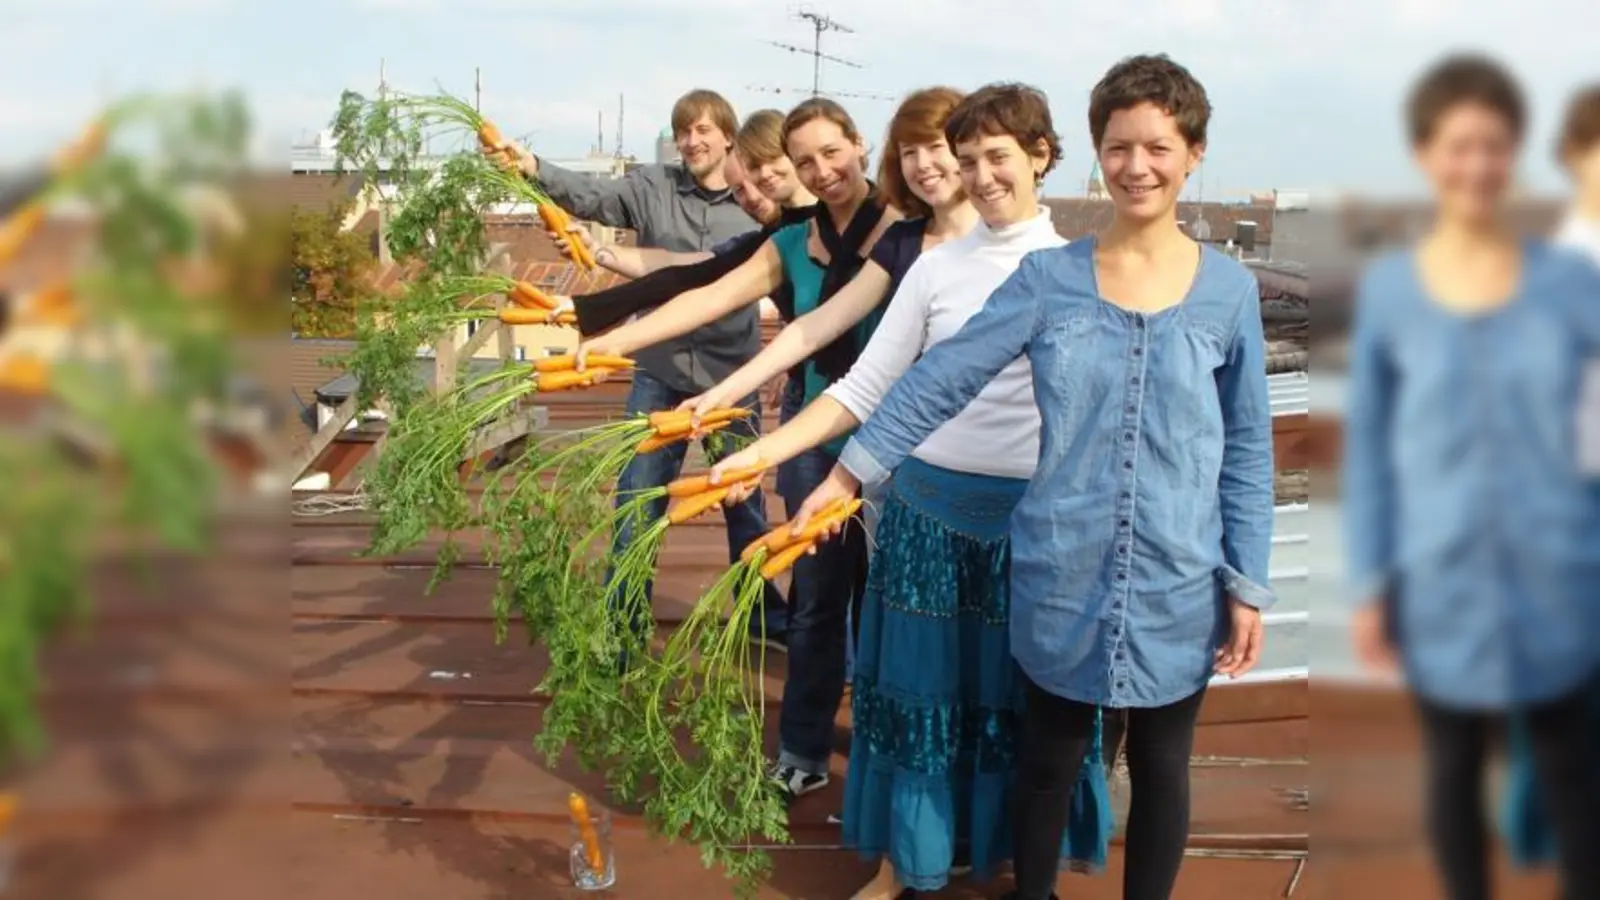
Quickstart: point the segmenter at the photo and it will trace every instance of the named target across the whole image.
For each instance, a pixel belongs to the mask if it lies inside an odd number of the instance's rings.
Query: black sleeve
[[[48,168],[39,167],[13,178],[9,178],[0,183],[0,216],[9,215],[45,188],[51,180],[51,173]]]
[[[920,244],[925,230],[923,220],[919,218],[899,221],[889,226],[872,249],[869,258],[892,276],[903,270],[906,251],[911,247]]]
[[[751,232],[736,239],[728,249],[705,260],[690,264],[664,267],[642,277],[596,293],[574,296],[573,301],[580,334],[586,338],[615,326],[632,315],[668,302],[683,292],[713,283],[753,257],[767,237],[763,230]]]

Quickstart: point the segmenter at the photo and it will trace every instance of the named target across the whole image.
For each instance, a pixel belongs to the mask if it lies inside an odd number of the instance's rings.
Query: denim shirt
[[[1459,315],[1435,303],[1424,292],[1412,252],[1392,253],[1371,263],[1359,284],[1349,352],[1349,396],[1344,417],[1342,500],[1347,560],[1355,604],[1387,600],[1391,627],[1410,686],[1436,703],[1463,709],[1492,710],[1556,697],[1574,688],[1599,665],[1600,545],[1600,480],[1580,467],[1579,389],[1600,363],[1600,272],[1576,256],[1530,240],[1524,255],[1521,285],[1511,303],[1481,315]]]
[[[1150,315],[1127,311],[1100,298],[1094,268],[1094,239],[1084,239],[1060,248],[1033,251],[957,334],[932,347],[899,381],[845,449],[840,462],[867,485],[886,477],[926,437],[967,405],[997,373],[1023,353],[1030,360],[1042,425],[1038,468],[1012,517],[1011,636],[1014,658],[1030,679],[1054,696],[1119,708],[1164,706],[1196,693],[1213,675],[1214,652],[1228,634],[1227,593],[1261,610],[1275,602],[1267,584],[1274,514],[1272,431],[1257,281],[1246,267],[1210,248],[1203,248],[1197,277],[1180,304]]]

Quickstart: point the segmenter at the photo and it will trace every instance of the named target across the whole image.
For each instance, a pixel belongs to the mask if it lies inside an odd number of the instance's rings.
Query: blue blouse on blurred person
[[[1344,419],[1343,502],[1347,557],[1358,604],[1385,599],[1391,604],[1393,634],[1411,687],[1436,704],[1462,709],[1494,710],[1559,698],[1578,688],[1600,665],[1600,476],[1582,458],[1595,456],[1593,422],[1585,429],[1578,416],[1586,381],[1594,385],[1600,372],[1600,272],[1577,254],[1528,240],[1516,295],[1497,309],[1475,314],[1456,313],[1435,302],[1423,288],[1414,251],[1394,252],[1370,264],[1359,285],[1350,347],[1348,404]]]

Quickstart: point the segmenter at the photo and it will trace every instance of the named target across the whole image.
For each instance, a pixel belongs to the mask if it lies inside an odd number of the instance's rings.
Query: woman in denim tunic
[[[1446,59],[1418,82],[1406,110],[1414,154],[1432,185],[1438,209],[1431,229],[1414,247],[1377,258],[1360,281],[1350,348],[1350,399],[1345,416],[1344,509],[1348,560],[1355,590],[1352,630],[1358,655],[1370,668],[1402,670],[1419,707],[1427,765],[1426,822],[1448,898],[1478,900],[1490,896],[1483,780],[1491,730],[1509,716],[1538,776],[1538,790],[1568,898],[1600,897],[1600,799],[1592,736],[1585,733],[1600,665],[1600,489],[1578,411],[1600,365],[1600,273],[1580,254],[1515,234],[1503,211],[1526,121],[1523,95],[1511,76],[1490,60],[1467,56]]]
[[[1115,65],[1091,93],[1090,132],[1117,215],[1103,235],[1031,253],[957,334],[934,346],[899,381],[841,454],[841,464],[807,502],[807,514],[862,484],[881,481],[1020,355],[1029,359],[1042,426],[1038,465],[1012,517],[1011,644],[1026,694],[1013,807],[1017,900],[1051,898],[1074,785],[1092,749],[1099,706],[1130,711],[1126,747],[1133,790],[1127,830],[1123,896],[1129,900],[1168,898],[1183,860],[1189,825],[1189,760],[1200,702],[1212,676],[1243,674],[1258,658],[1262,636],[1260,612],[1274,602],[1267,585],[1274,503],[1272,440],[1258,284],[1245,266],[1184,236],[1176,220],[1178,195],[1204,152],[1210,108],[1204,89],[1186,69],[1163,56],[1139,56]]]

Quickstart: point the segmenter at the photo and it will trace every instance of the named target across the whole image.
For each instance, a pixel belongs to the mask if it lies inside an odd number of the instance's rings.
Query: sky
[[[250,102],[263,167],[286,165],[289,144],[325,127],[342,90],[374,91],[382,65],[391,86],[472,97],[475,67],[482,68],[482,110],[513,134],[530,135],[534,149],[553,158],[582,156],[593,146],[601,113],[607,151],[615,145],[619,94],[625,99],[624,149],[650,161],[675,97],[694,87],[716,88],[741,112],[793,105],[803,94],[772,94],[756,88],[810,89],[812,60],[769,44],[812,45],[812,28],[795,13],[818,11],[853,30],[823,34],[823,52],[861,63],[861,69],[823,64],[822,89],[885,95],[891,100],[841,98],[876,151],[899,96],[934,83],[969,90],[998,79],[1028,82],[1048,93],[1066,156],[1045,187],[1052,197],[1080,194],[1093,165],[1085,114],[1089,90],[1109,65],[1131,53],[1166,52],[1205,83],[1214,109],[1207,161],[1188,194],[1241,201],[1250,191],[1343,189],[1376,194],[1410,193],[1420,188],[1401,137],[1400,108],[1410,80],[1440,53],[1456,49],[1487,50],[1515,69],[1529,94],[1534,118],[1522,178],[1531,190],[1554,193],[1567,187],[1548,150],[1565,102],[1577,84],[1600,79],[1593,35],[1600,32],[1600,5],[1593,0],[1133,0],[1018,2],[955,0],[615,0],[96,0],[0,1],[0,167],[39,159],[74,134],[108,97],[131,90],[241,89]]]

